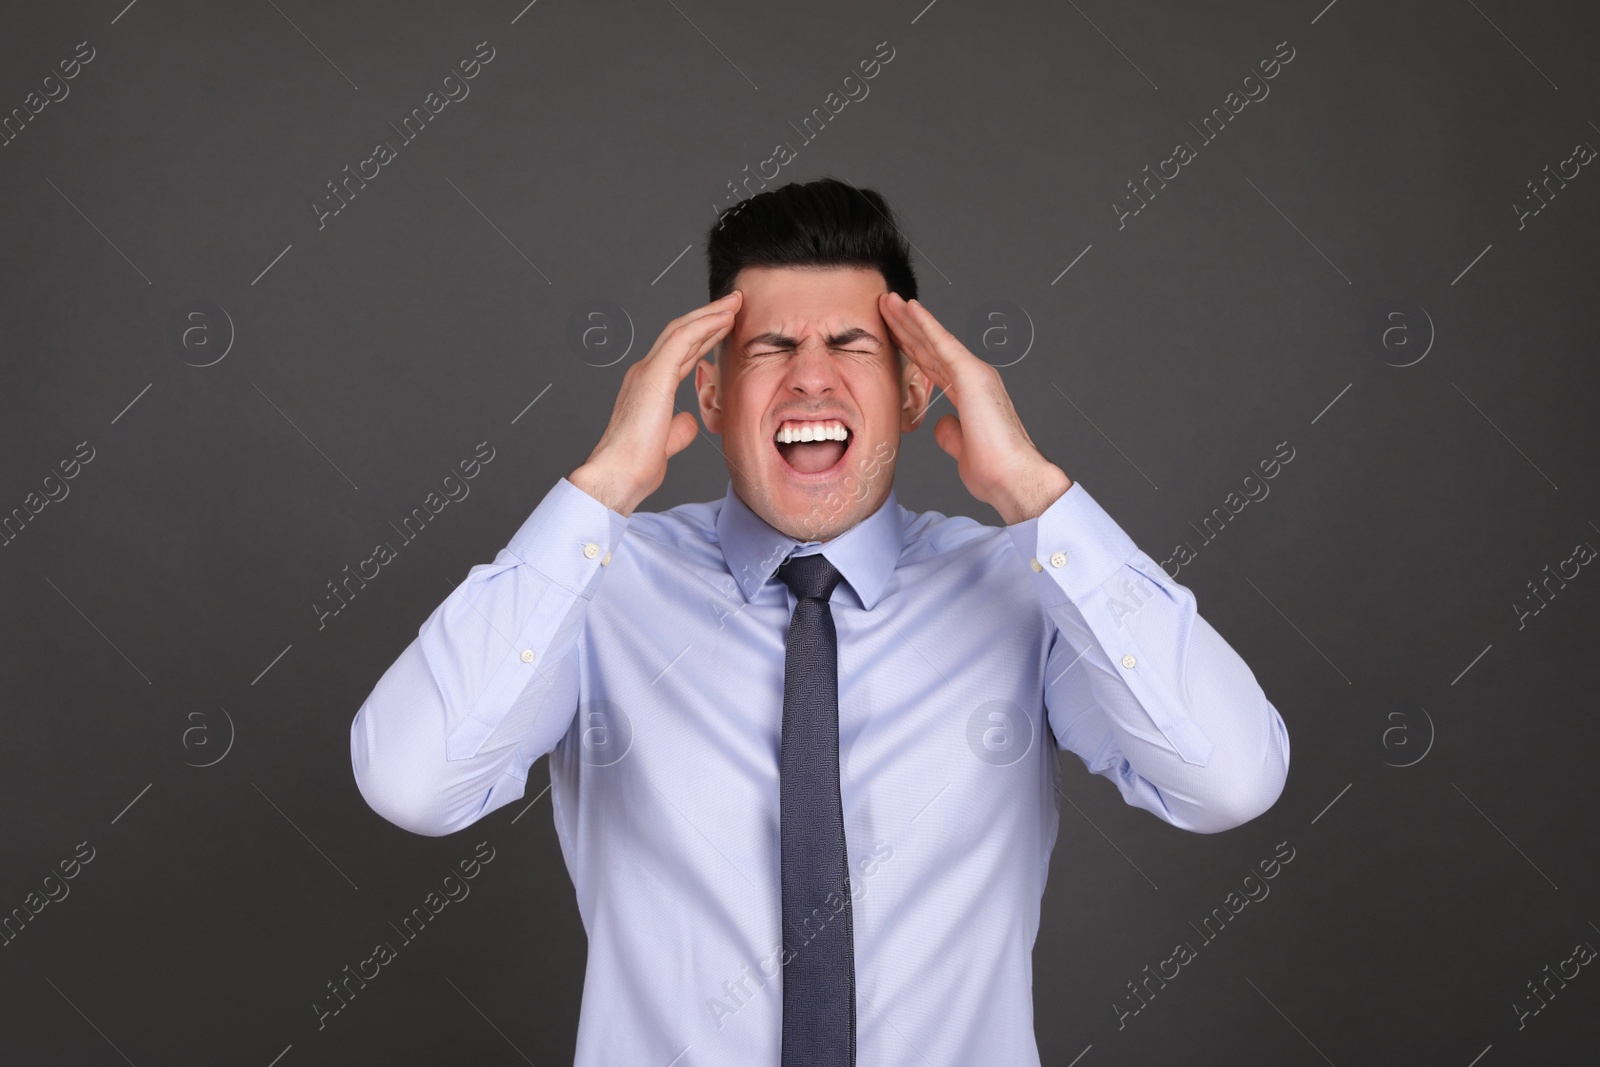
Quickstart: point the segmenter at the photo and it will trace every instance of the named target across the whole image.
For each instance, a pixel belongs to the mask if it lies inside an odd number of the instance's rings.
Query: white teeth
[[[837,419],[818,423],[785,422],[774,437],[776,443],[829,440],[846,441],[849,436],[849,430]]]

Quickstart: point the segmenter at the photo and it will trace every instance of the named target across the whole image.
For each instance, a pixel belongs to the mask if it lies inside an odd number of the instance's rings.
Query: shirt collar
[[[729,570],[748,603],[775,574],[780,564],[792,554],[802,555],[821,550],[840,572],[868,611],[876,607],[903,548],[903,521],[893,486],[879,508],[865,519],[828,542],[801,542],[771,527],[738,496],[730,479],[716,522],[717,535]]]

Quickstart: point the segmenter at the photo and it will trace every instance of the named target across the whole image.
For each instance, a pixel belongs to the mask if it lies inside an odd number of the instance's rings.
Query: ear
[[[901,433],[909,433],[916,429],[922,422],[926,414],[931,393],[930,384],[920,368],[908,358],[902,358],[900,370],[901,386]]]
[[[698,398],[701,418],[708,432],[715,435],[721,435],[723,431],[723,423],[720,396],[720,364],[712,361],[708,358],[704,358],[697,364],[695,387]]]

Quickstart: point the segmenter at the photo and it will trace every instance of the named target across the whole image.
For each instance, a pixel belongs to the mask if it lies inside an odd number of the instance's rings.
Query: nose
[[[820,336],[813,334],[802,341],[788,362],[784,383],[787,390],[797,395],[810,396],[827,396],[840,384],[840,374],[831,353]]]

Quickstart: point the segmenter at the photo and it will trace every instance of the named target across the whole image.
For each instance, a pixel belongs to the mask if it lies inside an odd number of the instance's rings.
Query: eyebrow
[[[787,349],[797,348],[800,342],[796,339],[772,330],[752,337],[742,345],[742,351],[747,352],[752,348],[759,345],[768,345],[776,348]],[[828,336],[827,341],[830,348],[837,348],[862,340],[871,341],[875,345],[881,346],[881,342],[874,334],[862,327],[851,327],[837,334]]]

